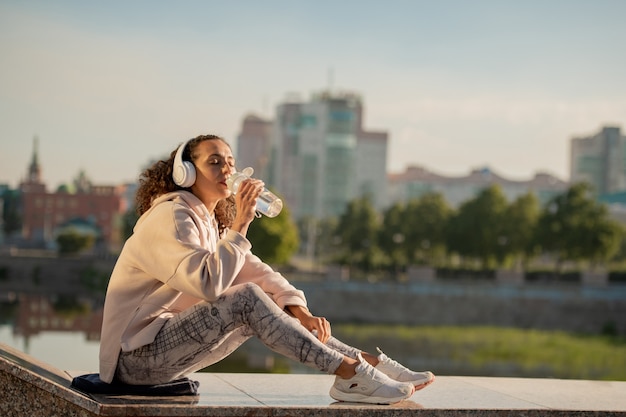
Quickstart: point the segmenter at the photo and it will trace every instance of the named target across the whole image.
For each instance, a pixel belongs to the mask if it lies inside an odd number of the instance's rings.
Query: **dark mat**
[[[158,396],[198,395],[199,382],[188,378],[184,378],[173,381],[167,383],[151,385],[131,385],[125,384],[115,381],[109,384],[104,382],[99,378],[99,374],[87,374],[75,377],[72,381],[71,386],[76,389],[82,392],[92,394],[119,395]]]

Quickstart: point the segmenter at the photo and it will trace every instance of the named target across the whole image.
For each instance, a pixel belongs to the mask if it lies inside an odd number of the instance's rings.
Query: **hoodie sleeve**
[[[231,230],[223,239],[215,240],[210,238],[211,228],[202,223],[202,219],[194,213],[192,209],[184,204],[170,202],[159,204],[135,232],[141,243],[135,241],[135,254],[137,266],[174,289],[197,298],[212,301],[216,299],[229,288],[245,263],[251,244],[245,237]]]
[[[246,255],[245,261],[234,283],[235,284],[250,282],[257,284],[268,294],[269,294],[279,307],[282,309],[289,305],[307,306],[307,302],[303,291],[297,289],[291,284],[279,273],[275,271],[268,265],[263,262],[256,256],[249,252]]]

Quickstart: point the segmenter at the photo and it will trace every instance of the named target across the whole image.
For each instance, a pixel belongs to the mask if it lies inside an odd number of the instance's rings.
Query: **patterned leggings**
[[[157,335],[153,342],[130,352],[121,352],[115,376],[119,381],[129,384],[156,384],[174,380],[218,362],[230,354],[248,339],[255,336],[272,350],[289,358],[321,371],[333,374],[346,356],[355,358],[359,350],[349,346],[332,337],[324,344],[292,317],[280,309],[270,297],[256,284],[245,284],[232,287],[214,302],[203,302],[178,314],[167,322]]]

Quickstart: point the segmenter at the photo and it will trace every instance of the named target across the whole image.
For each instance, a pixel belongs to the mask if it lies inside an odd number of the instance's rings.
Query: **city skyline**
[[[245,1],[232,4],[187,1],[173,6],[165,2],[97,3],[35,1],[26,3],[8,0],[0,3],[0,51],[4,59],[0,71],[0,182],[15,186],[25,177],[32,153],[34,136],[39,136],[39,158],[44,182],[51,188],[70,181],[83,169],[96,184],[134,182],[147,161],[162,157],[187,138],[208,132],[222,135],[235,147],[244,116],[251,112],[273,120],[276,106],[295,92],[306,102],[311,94],[325,89],[355,92],[363,97],[365,128],[389,132],[388,172],[400,172],[410,165],[419,165],[443,175],[461,175],[485,166],[506,177],[528,179],[541,170],[569,180],[569,147],[571,138],[592,135],[604,126],[626,127],[625,58],[620,49],[626,39],[626,29],[620,19],[626,12],[626,2],[608,0],[559,2],[446,1],[435,4],[418,1],[396,1],[382,6],[374,2],[258,3]]]

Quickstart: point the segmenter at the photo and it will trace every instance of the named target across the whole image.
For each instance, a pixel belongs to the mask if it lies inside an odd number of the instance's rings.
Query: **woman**
[[[407,398],[434,379],[431,372],[413,372],[382,354],[375,356],[345,345],[332,337],[330,324],[325,318],[312,315],[308,310],[304,294],[250,252],[251,244],[246,238],[249,225],[255,217],[255,202],[265,184],[257,179],[249,179],[241,184],[235,197],[228,189],[225,181],[235,170],[235,161],[230,147],[220,136],[201,136],[184,143],[166,160],[157,162],[142,174],[137,195],[139,218],[132,235],[125,244],[111,276],[105,302],[100,352],[100,378],[108,383],[114,380],[127,384],[146,385],[172,381],[217,362],[226,357],[251,336],[257,337],[272,350],[321,371],[336,375],[330,394],[335,400],[377,403],[393,403]]]

